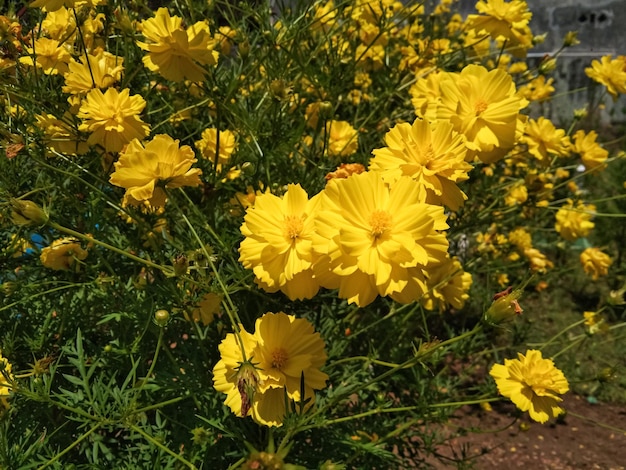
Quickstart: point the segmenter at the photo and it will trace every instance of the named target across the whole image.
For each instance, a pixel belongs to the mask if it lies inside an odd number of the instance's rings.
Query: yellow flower
[[[583,267],[584,271],[587,275],[591,276],[594,281],[600,277],[608,275],[608,269],[612,263],[612,259],[598,248],[590,247],[583,251],[580,256],[580,262]]]
[[[485,313],[484,316],[484,321],[491,325],[497,325],[504,322],[509,321],[517,316],[522,314],[523,310],[519,304],[518,300],[522,293],[522,289],[514,289],[509,286],[508,288],[494,295],[492,303]]]
[[[251,410],[253,401],[257,399],[257,394],[259,382],[258,374],[255,367],[251,362],[251,356],[256,345],[256,337],[244,330],[240,325],[238,334],[228,333],[218,347],[221,358],[213,368],[213,383],[216,390],[227,395],[224,403],[237,416],[246,417]]]
[[[201,140],[195,142],[195,146],[201,153],[203,157],[220,165],[227,164],[236,148],[236,137],[234,133],[228,130],[220,131],[215,128],[206,128],[201,135]],[[218,156],[216,163],[216,152]]]
[[[116,82],[120,80],[123,69],[123,57],[119,57],[105,51],[101,51],[94,55],[88,54],[82,57],[82,62],[72,59],[69,65],[69,72],[65,74],[65,85],[62,89],[63,93],[78,94],[85,94],[94,88],[98,88],[102,89],[110,87]]]
[[[472,275],[464,271],[460,263],[457,259],[453,258],[433,267],[429,267],[425,270],[427,290],[419,302],[428,310],[438,310],[441,312],[450,307],[458,310],[462,309],[469,296],[468,292],[472,284]]]
[[[424,119],[432,122],[437,120],[437,110],[438,104],[441,100],[441,93],[440,82],[443,80],[450,80],[458,74],[447,73],[435,71],[423,77],[416,73],[416,81],[409,90],[411,97],[411,102],[418,118]]]
[[[124,204],[137,205],[146,200],[152,207],[161,207],[165,205],[166,195],[164,188],[175,188],[185,186],[196,186],[202,184],[199,175],[203,172],[196,168],[191,168],[192,164],[197,162],[193,150],[187,145],[179,147],[179,141],[173,139],[167,135],[161,134],[156,136],[144,146],[137,138],[130,142],[115,164],[115,170],[110,177],[111,184],[125,188]]]
[[[509,2],[502,0],[479,0],[476,4],[476,10],[482,15],[469,15],[467,19],[467,26],[478,31],[484,30],[494,39],[501,41],[506,40],[506,51],[523,58],[528,48],[532,47],[532,33],[528,25],[532,15],[525,1],[521,0],[513,0]]]
[[[75,266],[76,262],[84,260],[88,255],[87,250],[83,249],[77,239],[69,237],[67,238],[61,238],[53,241],[51,245],[42,249],[40,259],[43,265],[48,268],[55,270],[69,270]]]
[[[212,38],[207,21],[199,21],[185,30],[182,26],[182,18],[170,15],[167,8],[159,8],[154,18],[142,21],[140,30],[148,42],[137,42],[138,47],[149,52],[142,59],[144,64],[149,70],[157,72],[167,79],[178,82],[188,79],[194,82],[203,80],[206,72],[202,65],[217,66],[218,52],[213,49],[217,42]]]
[[[149,134],[149,126],[142,121],[138,115],[142,112],[146,105],[145,100],[139,95],[130,96],[129,89],[125,89],[120,92],[110,87],[105,93],[98,89],[91,90],[82,102],[78,115],[84,122],[79,126],[79,130],[91,133],[87,142],[91,145],[101,145],[108,152],[118,152],[133,139],[142,139]]]
[[[72,117],[68,112],[62,119],[57,119],[54,115],[50,114],[36,115],[37,127],[45,132],[43,140],[46,145],[46,155],[51,156],[54,154],[49,150],[52,149],[59,153],[69,155],[82,155],[90,149],[87,143],[79,140],[77,129],[71,125]]]
[[[77,35],[76,24],[76,20],[71,10],[61,6],[58,10],[52,11],[49,10],[42,22],[42,28],[45,32],[47,37],[58,41],[62,41],[66,44],[73,44]]]
[[[555,228],[565,240],[572,241],[582,237],[586,237],[593,228],[595,224],[590,219],[594,216],[595,205],[585,205],[580,201],[575,208],[571,201],[557,211],[556,218]]]
[[[0,402],[5,408],[9,408],[8,399],[10,396],[12,389],[11,382],[14,380],[12,372],[12,366],[7,359],[3,357],[0,350]],[[8,379],[4,376],[8,376],[9,381],[6,380]]]
[[[515,246],[522,251],[528,248],[532,248],[532,239],[531,234],[527,232],[524,228],[519,228],[519,227],[509,232],[508,239],[511,244]]]
[[[214,388],[227,395],[225,403],[237,416],[246,416],[250,410],[252,418],[258,423],[269,426],[281,426],[286,412],[285,398],[296,401],[314,400],[314,390],[324,388],[329,376],[320,370],[327,358],[324,342],[309,321],[281,313],[267,313],[256,321],[254,336],[240,328],[239,334],[240,342],[235,334],[228,334],[219,346],[221,358],[214,368]],[[301,396],[302,380],[304,384],[304,397]]]
[[[559,395],[566,393],[569,389],[569,384],[563,373],[554,364],[552,360],[543,358],[541,352],[537,350],[528,350],[525,355],[518,353],[518,359],[505,359],[504,365],[496,364],[490,369],[490,375],[495,379],[499,393],[508,398],[522,411],[528,411],[531,419],[544,424],[548,419],[559,416],[564,410],[557,404],[562,400]]]
[[[290,184],[282,199],[268,192],[256,196],[254,206],[247,209],[241,231],[245,237],[239,248],[240,256],[239,260],[245,268],[252,269],[256,277],[256,281],[265,291],[274,292],[280,290],[292,300],[297,299],[312,298],[319,291],[319,286],[313,275],[312,265],[314,260],[314,254],[312,248],[312,240],[314,229],[313,219],[315,214],[317,197],[309,200],[305,190],[299,185]]]
[[[332,157],[346,157],[356,153],[358,146],[358,132],[347,121],[337,121],[333,120],[326,123],[326,132],[328,141],[327,148],[327,154]]]
[[[42,69],[44,74],[53,75],[59,74],[62,75],[68,71],[68,67],[71,57],[66,44],[61,44],[58,40],[42,37],[35,41],[33,47],[25,48],[30,55],[19,58],[20,62],[31,66],[35,66]]]
[[[489,71],[480,65],[468,65],[457,75],[450,75],[451,79],[440,80],[441,100],[437,108],[437,118],[451,122],[455,131],[465,135],[468,152],[467,161],[472,160],[476,156],[485,163],[491,163],[503,157],[516,143],[522,134],[526,118],[518,112],[527,105],[527,101],[517,95],[515,85],[510,75],[499,69]]]
[[[314,391],[325,387],[328,376],[320,370],[327,358],[324,342],[308,321],[304,319],[298,319],[291,315],[281,313],[267,313],[256,321],[255,330],[256,346],[251,354],[257,366],[260,379],[259,398],[265,398],[268,402],[255,403],[254,407],[258,417],[273,416],[272,422],[262,424],[278,425],[276,418],[284,414],[284,389],[290,399],[297,402],[307,399],[314,399]],[[301,396],[302,380],[304,384],[304,397]],[[263,397],[267,391],[275,392]]]
[[[549,100],[556,89],[552,85],[554,81],[554,78],[550,78],[546,81],[545,75],[540,75],[531,81],[526,85],[520,87],[519,92],[523,97],[530,101],[539,102],[543,102]]]
[[[527,201],[528,195],[528,190],[523,180],[516,182],[510,186],[507,194],[505,197],[505,204],[508,206],[514,206],[518,204],[522,204]]]
[[[467,152],[462,136],[454,131],[450,122],[438,121],[432,124],[425,120],[416,119],[413,124],[401,123],[393,127],[385,136],[387,147],[373,150],[374,157],[370,161],[370,170],[381,172],[384,181],[392,186],[402,176],[409,176],[420,184],[426,191],[426,202],[430,204],[439,204],[448,206],[451,210],[456,211],[462,206],[467,197],[456,184],[469,179],[468,173],[473,167],[464,160]]]
[[[585,320],[584,325],[588,328],[589,334],[605,333],[609,330],[609,326],[605,320],[599,312],[586,311],[583,313]]]
[[[534,119],[530,119],[524,133],[522,141],[527,144],[529,153],[539,160],[546,164],[550,164],[550,158],[554,156],[559,156],[564,157],[569,155],[571,146],[569,138],[564,129],[556,129],[550,120],[540,116],[536,121]]]
[[[313,247],[320,257],[314,268],[321,286],[333,289],[339,288],[339,297],[361,306],[371,303],[377,295],[386,296],[411,288],[411,300],[418,300],[425,288],[421,269],[432,263],[439,263],[446,259],[448,243],[445,234],[438,232],[448,228],[442,207],[424,203],[418,184],[409,177],[402,177],[389,189],[378,172],[366,172],[343,179],[331,179],[322,194],[319,210],[315,218],[316,234]]]
[[[196,322],[202,322],[203,325],[206,326],[212,323],[216,314],[218,314],[221,308],[222,296],[214,293],[209,293],[204,295],[200,301],[193,310],[192,313],[191,319]]]
[[[600,146],[600,144],[596,142],[597,137],[597,133],[593,130],[586,134],[583,130],[578,130],[574,135],[574,141],[573,150],[580,155],[581,159],[587,170],[596,169],[601,169],[606,167],[606,161],[608,157],[608,151]]]
[[[601,57],[600,61],[596,60],[592,60],[591,67],[585,68],[585,73],[593,80],[605,86],[613,98],[613,100],[617,100],[619,94],[626,94],[626,56],[619,56],[613,59],[611,55]]]
[[[554,267],[554,265],[546,256],[538,250],[534,248],[526,248],[523,252],[524,256],[529,260],[531,269],[534,272],[544,272]]]

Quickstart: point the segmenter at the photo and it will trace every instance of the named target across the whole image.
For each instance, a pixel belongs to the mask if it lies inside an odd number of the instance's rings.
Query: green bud
[[[169,311],[162,309],[157,311],[156,311],[154,315],[154,320],[157,325],[161,327],[164,327],[169,321],[170,315]]]
[[[520,289],[512,290],[512,287],[508,287],[507,289],[496,294],[491,305],[484,315],[484,321],[489,324],[496,325],[508,321],[521,314],[523,311],[517,300],[522,295],[522,290]]]
[[[49,218],[47,214],[35,203],[29,200],[11,199],[10,203],[12,210],[11,216],[14,223],[21,226],[28,225],[43,226],[48,222]]]

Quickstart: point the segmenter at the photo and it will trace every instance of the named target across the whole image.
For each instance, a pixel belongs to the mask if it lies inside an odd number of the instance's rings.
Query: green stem
[[[58,461],[61,457],[78,445],[89,436],[98,429],[101,425],[101,423],[97,423],[90,429],[62,451],[54,456],[53,458],[37,469],[42,470]]]
[[[144,431],[140,428],[136,426],[131,424],[128,428],[138,433],[153,445],[159,448],[173,457],[185,465],[190,469],[198,470],[194,464],[190,462],[180,455],[174,452],[165,446],[153,437]]]
[[[137,414],[142,413],[167,406],[181,401],[190,398],[190,396],[181,396],[175,398],[151,405],[141,408],[135,410],[134,413]]]
[[[109,250],[145,265],[162,271],[166,276],[170,277],[174,275],[174,270],[170,267],[165,267],[148,260],[141,258],[107,243],[98,240],[90,236],[81,233],[53,222],[48,222],[48,226],[59,231],[78,238],[89,243],[93,243]]]

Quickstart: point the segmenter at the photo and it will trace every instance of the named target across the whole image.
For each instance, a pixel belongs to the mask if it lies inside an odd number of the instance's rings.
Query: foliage
[[[428,464],[448,437],[440,430],[458,406],[500,400],[495,382],[486,372],[495,364],[533,347],[564,370],[573,390],[595,396],[612,383],[623,388],[624,355],[605,345],[619,342],[624,324],[624,164],[619,141],[608,142],[606,129],[592,129],[597,110],[607,95],[618,96],[623,57],[593,62],[587,72],[604,94],[560,124],[541,115],[542,104],[554,99],[553,74],[560,51],[533,67],[525,54],[541,39],[528,29],[529,10],[523,0],[477,2],[477,14],[462,19],[451,0],[433,3],[354,0],[274,3],[188,0],[157,9],[157,2],[38,0],[29,7],[0,17],[0,143],[1,264],[0,345],[0,468],[386,468]],[[516,384],[539,397],[532,365],[552,362],[535,360]],[[573,307],[557,300],[563,291],[577,302]],[[575,32],[565,37],[563,49],[576,43]]]

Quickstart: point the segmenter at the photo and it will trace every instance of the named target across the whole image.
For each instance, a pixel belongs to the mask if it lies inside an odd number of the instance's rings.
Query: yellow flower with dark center
[[[571,201],[557,210],[555,228],[565,240],[572,241],[582,237],[586,237],[594,227],[595,225],[591,220],[595,211],[595,205],[584,205],[580,200],[575,207]]]
[[[527,101],[519,96],[511,76],[505,71],[498,69],[490,71],[480,65],[468,65],[458,74],[449,74],[448,78],[440,80],[441,98],[437,108],[437,119],[451,122],[456,132],[464,134],[469,152],[466,159],[470,161],[475,157],[486,163],[492,163],[503,157],[517,142],[522,134],[526,118],[518,112],[527,105]]]
[[[619,55],[613,60],[611,55],[601,57],[600,61],[596,60],[592,60],[591,67],[585,68],[585,73],[593,80],[605,86],[615,102],[619,94],[626,94],[626,56]]]
[[[86,259],[88,252],[82,248],[78,239],[71,238],[61,238],[54,241],[48,246],[42,249],[40,256],[40,260],[45,267],[55,270],[69,270],[78,266],[77,262]]]
[[[85,121],[79,126],[79,131],[90,132],[87,142],[91,145],[101,145],[108,152],[118,152],[133,139],[142,139],[149,134],[149,126],[140,119],[139,115],[146,106],[145,100],[139,95],[130,95],[129,89],[125,89],[120,92],[110,87],[105,93],[98,89],[91,90],[82,102],[78,116]]]
[[[166,199],[165,188],[176,188],[186,186],[197,186],[201,184],[200,176],[202,171],[196,168],[191,168],[196,161],[194,151],[188,146],[179,146],[179,141],[165,134],[160,134],[144,145],[136,139],[129,143],[114,166],[115,170],[110,177],[110,183],[125,188],[124,204],[139,205],[142,201],[146,201],[153,207],[161,207],[165,205]]]
[[[116,82],[120,80],[123,69],[123,57],[119,57],[105,51],[101,51],[95,55],[87,54],[82,57],[80,62],[74,59],[69,64],[69,71],[65,75],[65,85],[62,89],[64,93],[77,94],[85,94],[94,88],[104,89],[110,87]]]
[[[584,250],[580,255],[580,262],[583,267],[584,272],[588,275],[595,281],[600,277],[608,275],[608,270],[612,263],[612,259],[598,248],[591,247]]]
[[[553,156],[564,157],[570,155],[571,145],[570,140],[564,129],[557,129],[551,121],[543,117],[540,117],[536,120],[530,119],[526,127],[522,141],[527,144],[529,153],[537,159],[547,165]]]
[[[373,150],[374,157],[370,161],[370,170],[381,172],[384,181],[392,186],[402,176],[409,176],[423,186],[426,192],[426,202],[430,204],[439,204],[448,206],[451,210],[456,211],[462,206],[467,197],[456,184],[469,179],[468,173],[473,167],[465,161],[467,149],[461,135],[456,133],[449,122],[439,121],[432,124],[425,120],[416,119],[413,124],[401,123],[393,127],[385,136],[387,147]]]
[[[563,400],[559,395],[566,393],[569,389],[569,384],[563,373],[554,364],[552,360],[543,358],[541,352],[537,350],[528,350],[525,355],[518,353],[518,359],[505,359],[504,365],[496,364],[490,369],[490,375],[495,379],[499,393],[508,398],[522,411],[528,411],[531,419],[544,424],[548,419],[559,416],[564,410],[557,404]]]
[[[208,65],[213,66],[217,65],[218,52],[213,50],[217,43],[212,36],[207,21],[200,21],[185,29],[182,25],[182,18],[170,15],[167,8],[159,8],[153,18],[141,22],[141,32],[146,38],[148,42],[137,42],[138,47],[149,52],[142,59],[144,64],[149,70],[157,72],[167,79],[178,82],[188,79],[194,82],[203,81],[206,72],[203,66]]]
[[[476,9],[481,15],[469,15],[467,19],[467,26],[478,31],[485,31],[494,39],[501,41],[506,40],[506,51],[520,57],[524,57],[527,49],[531,48],[533,36],[528,24],[533,15],[528,9],[527,3],[522,0],[514,0],[507,2],[503,0],[479,0],[476,4]]]
[[[418,183],[406,176],[401,177],[391,189],[385,185],[379,172],[366,172],[343,179],[331,179],[322,194],[319,210],[315,219],[316,231],[314,248],[320,257],[315,266],[315,273],[321,285],[330,289],[339,288],[339,296],[362,306],[372,302],[377,295],[385,296],[400,292],[409,287],[410,279],[423,286],[421,271],[408,273],[410,268],[425,268],[431,263],[437,263],[446,259],[448,243],[442,231],[448,228],[442,207],[425,203]],[[413,296],[419,296],[424,290],[416,290]]]
[[[298,299],[311,298],[318,292],[319,286],[313,276],[312,266],[314,259],[312,240],[314,229],[313,220],[316,208],[316,198],[309,200],[306,191],[299,185],[290,184],[282,199],[268,192],[256,196],[254,206],[247,209],[241,231],[245,237],[239,248],[240,256],[239,260],[245,268],[252,269],[256,277],[256,282],[265,290],[269,292],[283,291],[291,300]]]

